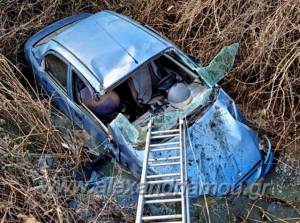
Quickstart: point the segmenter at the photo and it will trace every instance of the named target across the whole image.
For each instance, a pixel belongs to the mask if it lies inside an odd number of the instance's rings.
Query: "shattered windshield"
[[[199,67],[197,68],[197,72],[210,88],[214,86],[227,75],[232,68],[234,63],[237,52],[239,45],[236,43],[228,46],[223,47],[223,48],[211,61],[207,66],[203,67]]]
[[[192,61],[185,55],[179,51],[175,51],[174,48],[166,53],[189,69],[198,76],[200,76],[202,80],[204,80],[208,87],[213,87],[228,74],[232,67],[234,63],[237,52],[239,45],[235,43],[228,46],[223,47],[223,48],[211,61],[207,66],[203,67],[199,66]]]

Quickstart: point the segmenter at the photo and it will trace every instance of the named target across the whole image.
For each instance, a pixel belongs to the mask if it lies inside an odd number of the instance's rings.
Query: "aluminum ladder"
[[[165,131],[151,131],[152,124],[152,120],[149,121],[148,126],[145,149],[142,173],[141,176],[140,186],[138,202],[136,218],[136,223],[149,222],[159,222],[188,223],[190,222],[189,209],[189,202],[187,184],[187,168],[186,161],[185,138],[185,133],[186,133],[183,119],[178,119],[178,129],[174,129]],[[145,204],[152,204],[161,205],[166,203],[175,205],[179,203],[181,212],[170,215],[156,215],[144,216],[144,208]],[[164,183],[171,183],[178,182],[179,183],[179,190],[169,193],[162,192],[150,193],[146,190],[149,185],[158,187]],[[166,173],[163,169],[165,167],[173,165],[177,165],[178,172]],[[166,140],[174,137],[178,137],[179,141],[171,142],[153,143],[153,141],[157,141],[157,139]],[[160,152],[162,157],[155,159],[149,159],[149,153]],[[161,171],[150,174],[149,168],[154,168],[159,166]],[[178,154],[175,156],[167,157],[166,151],[170,151],[173,150],[173,154]],[[175,206],[174,211],[177,210]]]

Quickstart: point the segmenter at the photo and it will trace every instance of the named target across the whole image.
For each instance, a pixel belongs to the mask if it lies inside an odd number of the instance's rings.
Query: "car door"
[[[71,119],[79,128],[83,129],[89,133],[93,138],[92,145],[95,146],[105,144],[108,140],[108,130],[104,131],[105,126],[101,123],[94,117],[86,111],[82,105],[78,102],[74,101],[73,93],[75,93],[73,86],[74,86],[75,82],[74,74],[75,70],[69,62],[61,55],[53,50],[49,50],[45,55],[42,60],[41,66],[35,61],[33,68],[37,81],[44,92],[51,98],[51,102],[61,111]]]
[[[95,146],[95,143],[99,145],[106,146],[110,139],[108,130],[106,126],[102,122],[84,103],[80,98],[80,89],[85,88],[89,90],[91,95],[94,95],[94,91],[89,83],[75,68],[71,67],[70,72],[70,81],[68,86],[69,90],[69,97],[71,98],[72,102],[70,105],[72,116],[72,120],[81,128],[85,129],[89,134],[89,135],[93,137],[93,146]]]

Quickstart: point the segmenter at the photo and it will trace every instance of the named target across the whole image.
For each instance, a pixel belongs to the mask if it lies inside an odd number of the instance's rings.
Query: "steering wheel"
[[[158,89],[161,90],[165,90],[169,89],[172,85],[176,83],[176,75],[173,73],[171,73],[169,74],[163,78],[158,82]]]

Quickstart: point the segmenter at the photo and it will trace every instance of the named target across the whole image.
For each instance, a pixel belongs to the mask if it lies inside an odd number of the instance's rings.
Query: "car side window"
[[[85,106],[88,102],[88,101],[92,100],[93,94],[93,93],[91,90],[84,82],[79,76],[76,71],[73,70],[72,72],[73,80],[74,80],[73,84],[74,90],[73,88],[75,102],[78,104],[85,104]]]
[[[102,121],[106,123],[113,117],[114,118],[120,106],[120,99],[118,95],[114,91],[108,92],[104,95],[100,97],[95,94],[91,87],[86,80],[81,79],[79,75],[74,71],[72,71],[72,76],[74,81],[73,84],[73,91],[74,101],[78,104],[82,106],[85,110],[94,115],[97,119]]]
[[[45,71],[50,74],[55,81],[66,91],[67,87],[67,78],[68,66],[66,63],[56,56],[52,54],[48,54],[45,58]]]
[[[78,71],[72,70],[72,78],[73,94],[74,102],[84,109],[89,115],[93,117],[105,132],[105,133],[109,135],[109,132],[107,128],[103,123],[101,119],[97,115],[97,107],[96,109],[98,99],[94,98],[94,93],[91,87],[88,82],[84,79],[83,80],[77,72]]]

